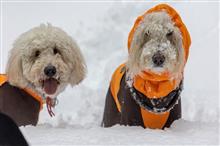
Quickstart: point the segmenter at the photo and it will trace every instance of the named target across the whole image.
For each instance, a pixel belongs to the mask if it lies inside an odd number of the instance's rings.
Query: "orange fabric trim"
[[[43,100],[41,96],[40,96],[30,89],[26,88],[22,89],[38,101],[40,102],[40,110],[44,109],[43,108],[44,101]],[[6,75],[7,74],[0,74],[0,86],[4,84],[4,83],[8,81],[8,79]]]
[[[125,64],[123,64],[119,66],[114,73],[111,80],[110,87],[111,92],[117,107],[118,111],[121,112],[121,106],[118,99],[118,95],[117,97],[120,87],[120,83],[123,76],[125,72],[126,71],[122,71],[122,68],[125,67]]]
[[[145,128],[158,129],[162,129],[166,123],[169,116],[170,112],[166,112],[161,114],[155,114],[143,109],[142,107],[141,109],[141,113],[143,121]]]
[[[182,79],[182,74],[178,74],[180,75],[174,79],[170,79],[169,75],[159,76],[158,74],[158,77],[153,75],[153,76],[148,72],[144,72],[134,77],[134,82],[133,86],[136,87],[134,88],[149,98],[160,98],[166,96],[172,91],[177,88],[177,87],[180,83]]]
[[[151,12],[156,12],[165,10],[170,16],[172,20],[179,29],[182,35],[183,47],[185,51],[185,61],[187,61],[189,52],[189,48],[191,44],[191,40],[190,35],[184,23],[183,23],[181,18],[174,8],[166,4],[160,4],[148,10],[142,15],[137,18],[129,34],[128,39],[128,50],[130,51],[131,44],[134,36],[134,34],[139,25],[144,18],[146,14],[153,13]]]
[[[0,87],[2,85],[8,80],[6,75],[4,74],[0,74]]]

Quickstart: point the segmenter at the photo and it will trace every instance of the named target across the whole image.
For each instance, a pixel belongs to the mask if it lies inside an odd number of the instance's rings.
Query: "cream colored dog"
[[[160,4],[148,10],[142,15],[138,16],[128,36],[128,49],[129,55],[127,61],[116,69],[112,76],[109,89],[106,98],[104,114],[102,123],[104,127],[109,127],[117,124],[135,126],[141,126],[145,128],[150,128],[154,129],[157,128],[162,129],[170,126],[173,122],[181,117],[181,94],[183,83],[184,67],[188,57],[189,49],[191,42],[190,36],[186,27],[178,13],[171,6],[164,4]]]
[[[49,25],[41,25],[30,30],[19,36],[13,45],[7,65],[6,75],[0,75],[0,112],[9,115],[19,126],[31,124],[36,125],[38,120],[39,112],[45,102],[50,116],[54,116],[52,109],[56,104],[56,98],[65,88],[69,84],[73,86],[80,83],[85,78],[86,70],[86,64],[78,46],[74,40],[61,29],[48,24]]]

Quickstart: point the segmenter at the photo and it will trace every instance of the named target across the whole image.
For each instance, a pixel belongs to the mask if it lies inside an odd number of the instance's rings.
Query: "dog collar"
[[[25,91],[29,94],[34,98],[39,101],[41,106],[40,106],[42,111],[43,107],[43,104],[46,103],[47,110],[49,114],[51,117],[55,116],[55,115],[52,109],[53,108],[58,104],[58,100],[57,98],[53,98],[53,99],[48,96],[47,96],[44,94],[38,93],[40,92],[35,92],[32,90],[31,89],[33,88],[24,88],[24,92]]]
[[[149,98],[136,90],[133,86],[133,79],[128,76],[126,78],[126,83],[129,89],[129,91],[132,97],[138,105],[144,109],[149,111],[150,112],[154,113],[159,114],[170,111],[177,103],[178,105],[179,98],[180,100],[180,95],[183,88],[183,81],[181,81],[179,85],[176,89],[172,91],[166,96],[158,98]]]
[[[25,91],[31,95],[32,95],[32,97],[39,101],[41,105],[41,109],[43,108],[43,104],[46,103],[46,105],[48,113],[51,117],[55,116],[55,115],[52,109],[58,104],[58,100],[55,96],[55,98],[51,98],[48,96],[37,91],[34,92],[33,89],[35,88],[34,85],[30,84],[29,84],[27,88],[24,89]]]

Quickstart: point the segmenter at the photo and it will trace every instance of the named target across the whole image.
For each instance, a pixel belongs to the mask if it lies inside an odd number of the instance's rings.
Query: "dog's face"
[[[132,74],[136,74],[144,70],[149,70],[159,74],[164,72],[168,72],[173,73],[178,72],[181,68],[183,64],[184,59],[183,55],[184,51],[182,45],[182,38],[179,29],[175,26],[170,17],[166,12],[157,12],[151,13],[146,15],[143,21],[137,29],[134,35],[133,42],[132,42],[130,55],[128,61],[128,65],[129,69]]]
[[[11,53],[11,56],[8,62],[7,73],[10,83],[15,86],[24,87],[30,84],[34,86],[37,90],[51,97],[52,98],[56,96],[69,84],[73,85],[77,84],[85,77],[86,67],[83,57],[76,43],[65,32],[58,28],[50,25],[46,26],[44,25],[39,26],[25,33],[18,38],[15,43]]]

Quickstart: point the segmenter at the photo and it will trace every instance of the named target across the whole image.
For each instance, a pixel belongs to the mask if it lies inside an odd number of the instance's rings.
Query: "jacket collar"
[[[142,72],[134,77],[133,80],[133,84],[134,88],[149,98],[159,98],[167,96],[167,95],[178,87],[183,77],[182,73],[179,73],[175,75],[169,75],[168,73],[166,74],[160,75],[153,73],[152,74],[148,72]]]
[[[132,97],[138,105],[144,109],[149,111],[150,112],[159,114],[162,113],[170,111],[178,102],[180,98],[180,96],[183,86],[183,81],[181,81],[179,85],[173,90],[165,96],[164,97],[152,98],[147,97],[145,93],[144,95],[143,93],[138,91],[133,85],[132,87],[132,79],[128,78],[126,78],[126,82],[128,86],[129,91]]]

